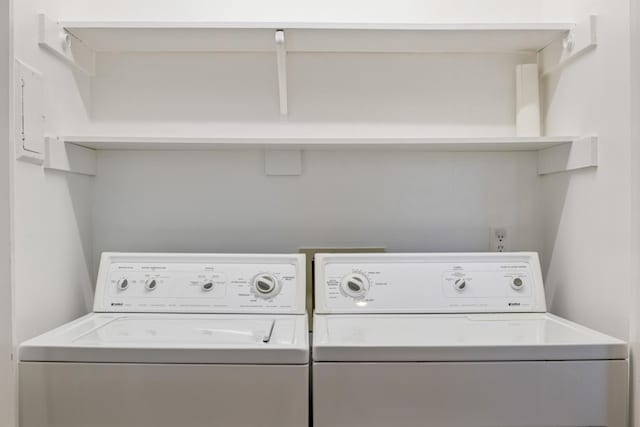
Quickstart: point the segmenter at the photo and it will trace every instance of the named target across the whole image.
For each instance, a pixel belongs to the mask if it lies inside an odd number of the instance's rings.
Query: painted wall
[[[507,224],[511,227],[513,249],[538,249],[537,208],[535,153],[304,152],[303,175],[294,177],[265,176],[263,154],[257,151],[231,152],[113,152],[100,152],[95,188],[95,255],[104,250],[157,251],[296,251],[301,247],[383,246],[392,251],[488,251],[489,225]]]
[[[17,161],[14,165],[14,183],[15,203],[13,208],[15,241],[14,252],[14,316],[16,341],[19,342],[83,314],[89,309],[92,296],[92,267],[91,262],[92,238],[91,217],[92,183],[91,178],[46,171],[38,165]],[[46,82],[45,111],[47,116],[46,133],[56,135],[61,127],[67,127],[84,121],[86,114],[78,88],[85,84],[83,76],[73,74],[67,65],[37,46],[37,12],[42,9],[56,15],[64,15],[66,10],[83,10],[83,1],[49,1],[21,0],[14,3],[14,50],[15,56],[41,72]]]
[[[546,133],[563,134],[570,131],[582,134],[597,134],[599,138],[599,169],[541,178],[543,204],[549,208],[544,211],[543,223],[545,246],[543,251],[548,268],[546,282],[550,305],[553,311],[579,322],[627,340],[629,331],[629,309],[631,261],[630,257],[631,195],[630,132],[630,68],[629,1],[600,2],[594,11],[587,6],[576,8],[576,15],[595,11],[598,15],[598,45],[597,50],[569,64],[559,73],[555,73],[543,82],[543,91],[546,102]]]
[[[11,222],[11,160],[13,156],[12,147],[10,139],[10,110],[11,98],[10,94],[11,68],[11,0],[0,0],[0,101],[0,156],[0,427],[13,427],[15,423],[14,398],[15,386],[15,372],[12,358],[13,348],[13,322],[11,260],[11,245],[12,241]]]
[[[279,0],[267,3],[256,0],[239,0],[231,2],[223,0],[186,0],[178,4],[171,1],[137,0],[133,1],[121,0],[114,0],[107,3],[99,0],[87,0],[88,9],[69,10],[69,16],[75,19],[87,19],[176,20],[280,21],[384,22],[436,22],[440,21],[463,22],[529,19],[539,18],[544,2],[539,0],[484,0],[481,4],[473,0],[399,0],[395,1],[381,0],[373,2],[365,0],[350,0],[346,1],[334,0]]]
[[[631,154],[630,158],[632,179],[631,186],[631,201],[632,205],[631,214],[631,262],[632,266],[631,275],[631,283],[636,285],[632,286],[631,294],[630,338],[632,346],[632,352],[635,361],[640,353],[640,284],[640,220],[640,169],[637,165],[640,165],[640,111],[640,3],[631,1],[630,15],[631,19],[631,147]],[[632,371],[632,407],[633,425],[640,425],[640,366],[635,362]]]

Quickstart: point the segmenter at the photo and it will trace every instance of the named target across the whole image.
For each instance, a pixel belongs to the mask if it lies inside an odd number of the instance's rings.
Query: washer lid
[[[546,313],[502,313],[496,314],[391,315],[316,315],[314,320],[313,359],[317,361],[377,362],[396,361],[500,361],[625,359],[628,355],[627,343]]]
[[[232,364],[303,364],[308,362],[308,346],[304,315],[196,315],[174,314],[91,314],[24,343],[19,349],[20,361],[98,362],[111,363],[165,363]]]

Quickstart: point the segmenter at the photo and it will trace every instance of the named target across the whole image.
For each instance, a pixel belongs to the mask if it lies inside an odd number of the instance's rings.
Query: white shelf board
[[[196,22],[64,21],[59,24],[95,52],[212,52],[216,51],[275,52],[274,31],[282,28],[286,34],[286,48],[288,52],[536,52],[562,37],[574,28],[574,24],[565,22],[529,23],[454,23],[432,24],[397,23],[324,23],[284,22],[243,23],[239,22]]]
[[[427,151],[537,151],[561,145],[570,144],[579,138],[570,136],[558,137],[459,137],[449,138],[429,137],[421,138],[417,137],[365,136],[328,136],[313,137],[293,135],[284,137],[258,136],[189,137],[145,136],[64,136],[59,138],[63,141],[84,147],[99,150],[214,150],[225,149],[232,150],[255,149],[320,150],[404,150]]]

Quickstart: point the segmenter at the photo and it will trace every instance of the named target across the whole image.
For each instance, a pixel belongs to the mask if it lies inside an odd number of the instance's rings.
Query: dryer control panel
[[[94,312],[168,312],[217,313],[275,313],[302,314],[305,310],[305,264],[303,255],[195,254],[104,253],[101,260],[94,303]]]
[[[402,254],[385,253],[381,254],[317,254],[315,260],[316,313],[436,313],[515,312],[545,312],[546,308],[542,278],[537,253],[500,253]]]

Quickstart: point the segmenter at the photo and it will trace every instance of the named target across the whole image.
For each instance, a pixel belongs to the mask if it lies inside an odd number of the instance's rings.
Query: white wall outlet
[[[503,226],[497,227],[490,227],[490,251],[495,252],[505,252],[510,250],[510,245],[508,228]]]

